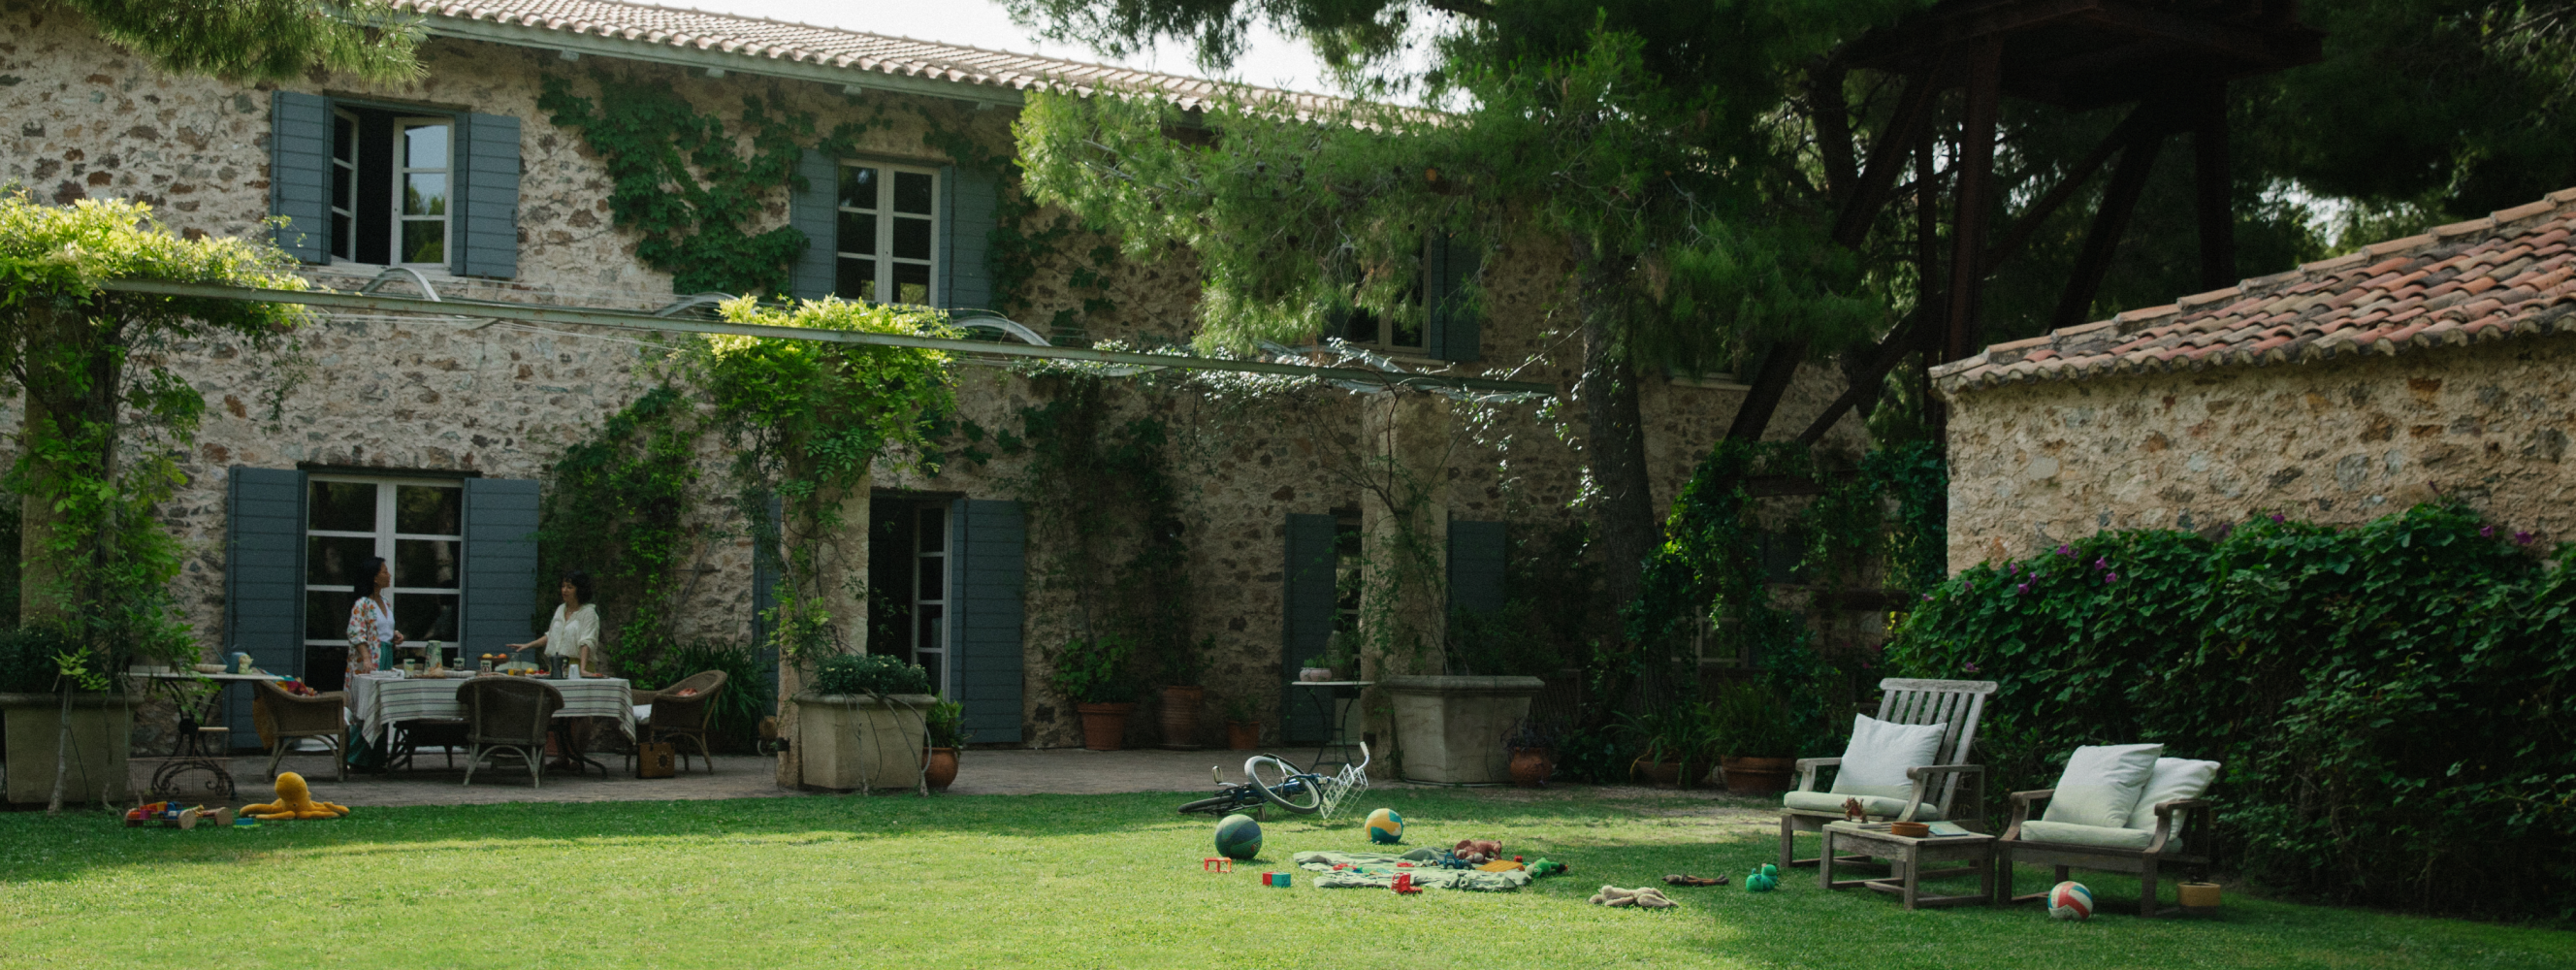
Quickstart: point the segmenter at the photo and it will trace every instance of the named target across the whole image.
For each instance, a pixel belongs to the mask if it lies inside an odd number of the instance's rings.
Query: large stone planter
[[[113,805],[130,801],[127,766],[132,724],[126,700],[115,694],[74,694],[71,713],[73,746],[65,797],[67,803],[102,802]],[[0,694],[0,719],[5,719],[7,778],[6,798],[9,803],[41,805],[49,803],[55,781],[63,699],[57,694]]]
[[[819,695],[807,693],[796,696],[797,728],[794,746],[801,755],[803,786],[840,791],[882,788],[910,789],[916,787],[927,739],[925,715],[936,699],[933,695],[892,695],[882,699],[861,695]]]
[[[1378,685],[1390,695],[1394,709],[1396,741],[1404,780],[1448,784],[1499,784],[1511,781],[1505,734],[1527,714],[1532,699],[1545,684],[1537,677],[1443,676],[1397,676],[1384,679]]]

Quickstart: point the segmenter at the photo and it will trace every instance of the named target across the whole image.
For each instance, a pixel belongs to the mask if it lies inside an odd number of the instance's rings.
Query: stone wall
[[[665,351],[631,331],[333,313],[301,337],[311,366],[273,415],[265,405],[292,369],[221,343],[174,348],[168,361],[208,398],[210,413],[164,520],[191,552],[176,592],[211,648],[222,627],[226,475],[230,466],[319,466],[533,478],[650,384],[641,366]],[[121,195],[152,203],[174,229],[191,235],[248,236],[266,232],[270,90],[160,74],[88,33],[78,18],[49,5],[0,5],[0,177],[54,203]],[[424,77],[392,86],[321,77],[296,81],[291,89],[513,114],[523,121],[519,278],[501,282],[427,274],[442,295],[621,308],[655,308],[671,299],[669,277],[636,261],[634,236],[609,225],[606,173],[575,132],[553,127],[535,106],[542,75],[569,76],[587,93],[595,65],[632,78],[667,80],[702,109],[734,117],[744,94],[774,95],[822,124],[873,120],[863,152],[935,165],[947,160],[922,142],[931,119],[996,146],[1007,144],[1010,110],[974,111],[960,103],[747,77],[711,79],[663,66],[557,59],[552,52],[442,39],[424,46]],[[1313,389],[1245,404],[1185,386],[1156,390],[1139,386],[1119,398],[1131,415],[1151,409],[1172,423],[1190,546],[1195,630],[1219,638],[1207,683],[1214,698],[1251,697],[1276,725],[1286,515],[1358,509],[1362,495],[1348,472],[1360,449],[1360,402],[1341,390]],[[1544,417],[1535,405],[1502,405],[1490,424],[1456,431],[1449,461],[1451,515],[1546,530],[1581,516],[1580,400]],[[1149,264],[1095,261],[1099,239],[1075,231],[1041,260],[1014,316],[1044,332],[1061,318],[1090,338],[1183,343],[1194,333],[1198,283],[1186,252]],[[1537,239],[1506,246],[1489,272],[1483,360],[1458,370],[1572,387],[1581,354],[1559,246]],[[750,543],[719,497],[724,457],[712,439],[704,442],[705,493],[693,517],[682,634],[740,640],[750,634]],[[1657,506],[1668,501],[1732,417],[1742,389],[1648,377],[1642,394]],[[1047,684],[1049,654],[1074,631],[1068,593],[1036,574],[1051,550],[1033,546],[1024,713],[1035,745],[1075,743],[1077,723]],[[999,368],[960,368],[961,418],[1016,431],[1019,410],[1043,398],[1043,385]],[[880,475],[882,492],[1012,498],[1012,458],[954,464],[927,480]],[[1828,370],[1807,368],[1782,404],[1775,435],[1794,435],[1839,389]],[[374,268],[313,268],[325,285],[354,289]],[[1845,419],[1828,444],[1854,453],[1866,445],[1858,419]],[[784,189],[765,201],[763,230],[785,221]],[[1074,285],[1082,268],[1101,270],[1100,282]],[[1035,215],[1032,230],[1061,214]]]
[[[1960,393],[1953,399],[1949,566],[1954,572],[1983,561],[2024,557],[2100,530],[2148,528],[2216,532],[2251,516],[2276,513],[2323,523],[2357,523],[2438,498],[2457,498],[2479,508],[2502,529],[2531,532],[2537,549],[2576,536],[2576,465],[2567,462],[2570,436],[2576,433],[2576,338],[2553,336],[2489,342],[2397,356],[2343,357],[2329,362],[2002,386]]]

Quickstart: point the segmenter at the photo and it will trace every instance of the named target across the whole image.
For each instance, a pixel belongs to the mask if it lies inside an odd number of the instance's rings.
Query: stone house
[[[606,161],[537,104],[550,77],[594,98],[603,84],[666,85],[701,111],[738,125],[746,99],[860,131],[833,154],[802,146],[803,191],[782,183],[762,197],[753,233],[791,226],[813,243],[792,266],[791,292],[1009,312],[1061,343],[1186,344],[1200,290],[1187,253],[1146,264],[1103,258],[1077,227],[1015,282],[998,278],[989,246],[1015,185],[940,146],[970,143],[1007,154],[1022,93],[1115,84],[1191,103],[1216,87],[1197,79],[741,17],[599,0],[396,1],[427,24],[422,77],[394,85],[321,75],[269,87],[166,74],[96,37],[77,16],[45,4],[0,6],[0,179],[55,203],[120,196],[147,201],[178,232],[274,236],[321,284],[353,292],[396,270],[378,293],[633,311],[670,305],[675,282],[610,215]],[[170,361],[212,404],[166,523],[190,550],[177,597],[210,651],[246,650],[267,667],[329,682],[339,668],[351,562],[372,554],[395,561],[397,622],[413,639],[448,638],[470,654],[529,637],[540,607],[533,540],[543,480],[563,453],[652,386],[664,346],[628,329],[335,309],[303,337],[306,362],[245,358],[235,346],[178,347]],[[1324,390],[1240,409],[1192,392],[1121,403],[1173,426],[1195,634],[1215,637],[1204,680],[1213,697],[1249,703],[1277,735],[1288,680],[1340,615],[1331,573],[1369,513],[1350,470],[1369,460],[1368,409],[1427,415],[1438,515],[1451,523],[1453,596],[1493,598],[1507,541],[1572,523],[1583,482],[1570,434],[1583,420],[1569,389],[1579,360],[1555,244],[1519,238],[1489,257],[1483,317],[1350,337],[1404,368],[1540,382],[1560,389],[1557,408],[1501,407],[1470,433],[1443,408],[1398,408],[1394,397]],[[967,709],[979,743],[1075,744],[1079,724],[1048,684],[1050,648],[1078,632],[1070,591],[1046,579],[1047,537],[1031,534],[1013,456],[952,463],[934,476],[879,475],[869,515],[908,539],[870,552],[908,632],[867,648],[921,660]],[[751,643],[765,601],[752,540],[718,495],[692,507],[676,622],[687,636]],[[1649,378],[1641,393],[1659,507],[1726,427],[1744,388],[1714,376]],[[961,367],[959,421],[1008,430],[1045,389],[1009,368]],[[1801,428],[1840,388],[1820,369],[1791,388],[1776,426]],[[1847,452],[1866,447],[1858,420],[1848,418],[1829,441]],[[711,439],[701,443],[710,481],[726,459]]]
[[[2536,202],[2214,291],[1986,350],[1934,369],[1935,388],[1951,405],[1950,569],[2034,554],[2102,529],[2165,528],[2217,532],[2254,515],[2278,514],[2327,523],[2356,523],[2441,497],[2463,500],[2539,547],[2576,537],[2576,465],[2567,461],[2576,408],[2576,188]]]

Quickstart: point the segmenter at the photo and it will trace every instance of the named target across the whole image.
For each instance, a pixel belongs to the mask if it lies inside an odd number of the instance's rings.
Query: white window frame
[[[385,559],[389,567],[394,563],[397,540],[454,541],[457,561],[456,587],[389,586],[385,592],[397,598],[404,594],[456,595],[461,619],[466,569],[462,514],[458,523],[460,532],[452,535],[396,532],[396,498],[398,486],[425,486],[457,489],[462,503],[463,478],[392,477],[314,473],[306,476],[307,502],[305,539],[320,538],[372,538],[375,542],[373,555]],[[377,485],[375,530],[364,532],[312,528],[310,490],[315,483],[353,483]],[[355,597],[355,582],[314,583],[309,579],[309,564],[305,592],[340,592]],[[334,638],[305,638],[304,646],[347,646],[346,636]]]
[[[331,164],[333,183],[325,186],[328,209],[333,216],[345,221],[346,231],[341,233],[335,219],[330,256],[335,261],[354,262],[359,224],[360,191],[359,187],[364,127],[360,118],[354,113],[335,107],[332,114],[334,128]],[[348,158],[339,157],[339,128],[341,124],[349,125]],[[336,180],[343,177],[348,180],[347,205],[343,207]]]
[[[947,503],[927,501],[912,503],[914,544],[909,560],[914,572],[912,588],[913,598],[908,635],[915,661],[924,654],[938,656],[938,674],[931,686],[934,692],[944,697],[955,696],[949,688],[955,677],[954,656],[950,648],[955,614],[952,608],[957,576],[949,569],[954,551],[954,510]],[[938,512],[939,548],[935,551],[924,549],[923,538],[934,531],[922,527],[925,512]],[[936,606],[940,613],[936,632],[925,637],[922,610],[924,606]],[[922,597],[923,577],[936,572],[943,592],[937,599]]]
[[[434,267],[446,268],[455,258],[456,228],[455,221],[458,175],[455,168],[458,128],[457,119],[451,115],[401,116],[393,119],[391,153],[391,239],[388,254],[391,266]],[[417,216],[404,213],[405,193],[409,174],[434,173],[444,176],[446,187],[442,211],[434,216]],[[438,167],[410,165],[404,141],[407,129],[428,125],[443,126],[446,130],[446,157]],[[408,223],[432,221],[441,225],[442,241],[439,260],[435,262],[405,261],[404,231]]]
[[[897,263],[926,266],[928,283],[923,306],[938,306],[942,302],[941,203],[945,186],[937,168],[860,158],[843,158],[836,163],[832,191],[835,204],[835,288],[837,293],[838,263],[843,258],[874,260],[875,270],[873,282],[876,292],[889,298],[873,302],[892,303],[895,290],[893,268]],[[875,168],[881,175],[877,185],[877,207],[872,210],[840,205],[839,189],[841,168]],[[926,175],[931,181],[931,202],[928,214],[897,213],[892,209],[896,173]],[[893,231],[896,218],[919,219],[930,223],[930,256],[927,260],[894,256]],[[839,223],[841,212],[876,215],[875,254],[854,251],[840,238]],[[842,299],[860,300],[863,294],[840,292]]]
[[[1427,241],[1417,260],[1415,305],[1425,314],[1420,327],[1421,342],[1417,346],[1394,343],[1395,326],[1393,321],[1385,316],[1372,313],[1378,319],[1378,334],[1375,339],[1364,341],[1341,337],[1350,346],[1376,352],[1385,355],[1427,359],[1431,355],[1428,294],[1429,244]],[[1347,334],[1348,322],[1345,318],[1342,329]],[[1354,308],[1353,313],[1370,312]]]

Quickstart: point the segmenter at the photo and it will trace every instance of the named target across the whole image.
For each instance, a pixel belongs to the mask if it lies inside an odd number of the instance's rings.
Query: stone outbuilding
[[[2441,497],[2469,502],[2502,528],[2540,546],[2576,538],[2576,466],[2567,459],[2576,418],[2576,188],[2536,202],[2213,291],[1985,350],[1933,370],[1935,389],[1951,407],[1950,569],[2028,556],[2099,530],[2148,528],[2217,532],[2252,516],[2273,514],[2326,523],[2357,523]]]

